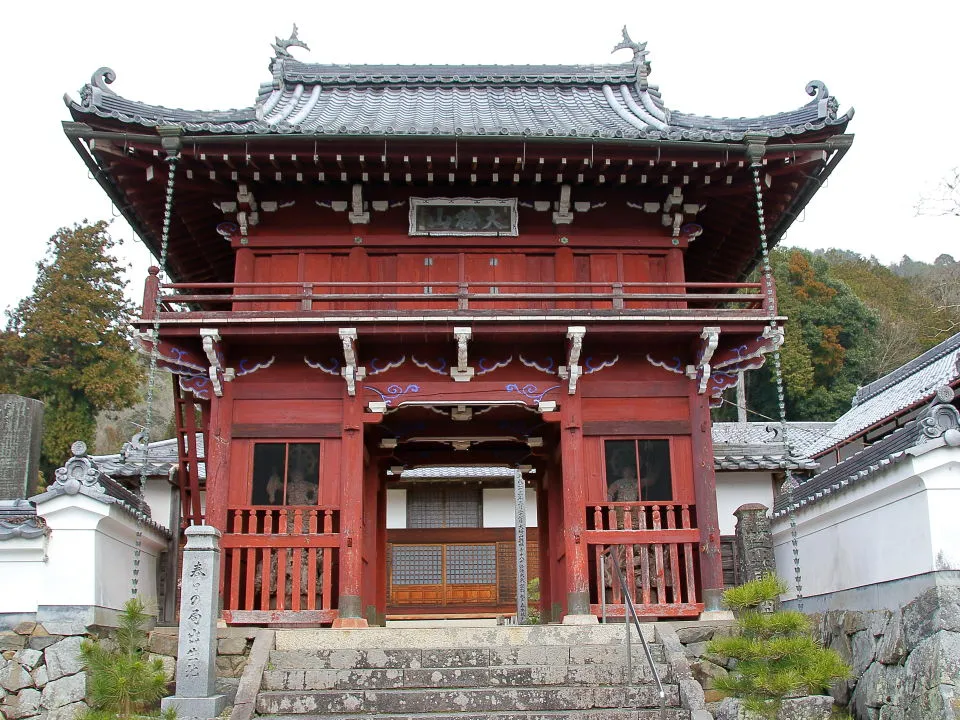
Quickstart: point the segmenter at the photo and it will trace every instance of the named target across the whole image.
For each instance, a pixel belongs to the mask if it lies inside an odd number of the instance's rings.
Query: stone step
[[[630,687],[612,687],[568,686],[517,688],[403,689],[340,691],[269,691],[258,694],[256,709],[261,715],[288,714],[302,715],[363,714],[401,715],[423,713],[482,714],[524,711],[578,711],[602,709],[622,709],[659,708],[659,698],[656,688],[651,684]],[[676,685],[665,685],[667,705],[673,708],[679,706],[679,692]]]
[[[662,717],[658,709],[595,709],[584,711],[544,711],[540,710],[487,713],[483,714],[483,720],[690,720],[689,711],[673,708],[667,708]],[[332,714],[321,716],[326,720],[478,720],[476,713],[412,713],[381,715],[359,714]],[[261,715],[258,720],[304,720],[302,715]]]
[[[541,645],[493,647],[428,648],[422,649],[406,648],[362,649],[273,650],[270,655],[270,669],[281,670],[360,669],[367,668],[460,668],[514,665],[572,665],[613,664],[625,662],[626,647],[622,643],[614,645],[545,646]],[[641,644],[635,642],[631,649],[631,657],[634,664],[648,664]],[[664,662],[663,647],[651,643],[651,654],[655,662]]]
[[[268,670],[263,673],[262,687],[263,691],[333,690],[408,688],[506,687],[557,685],[587,685],[596,686],[623,685],[627,679],[627,669],[625,663],[612,664],[566,665],[510,665],[495,667],[332,669],[304,670]],[[639,684],[654,680],[646,662],[632,666],[633,683]],[[667,664],[659,663],[656,667],[662,682],[670,680]]]
[[[569,646],[618,644],[623,642],[625,629],[623,624],[571,625],[425,628],[416,627],[402,628],[386,628],[376,627],[357,629],[308,628],[276,630],[276,649],[283,651],[301,651],[319,649],[372,649],[475,648],[536,645],[543,646],[565,645]],[[654,624],[646,623],[641,626],[647,642],[653,642],[655,638]]]

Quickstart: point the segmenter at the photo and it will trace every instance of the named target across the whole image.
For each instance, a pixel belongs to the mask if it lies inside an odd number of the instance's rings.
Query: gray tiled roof
[[[854,438],[867,429],[894,417],[905,410],[928,400],[933,396],[937,388],[943,385],[956,385],[960,378],[960,332],[898,369],[860,389],[855,396],[853,407],[837,420],[830,432],[819,437],[810,435],[791,438],[795,443],[795,452],[807,456],[817,456],[845,441]]]
[[[919,454],[947,445],[955,447],[960,443],[957,429],[960,424],[960,413],[953,405],[936,401],[915,419],[869,446],[821,473],[799,483],[793,493],[793,508],[797,509],[817,503],[865,479],[902,461],[910,454]],[[775,500],[773,517],[783,516],[789,512],[790,506],[786,493],[781,493]]]
[[[736,422],[719,422],[712,425],[712,433],[714,448],[714,470],[731,471],[773,470],[781,469],[802,470],[814,470],[818,468],[816,461],[802,456],[788,456],[782,440],[780,427],[777,423],[763,422],[740,423]],[[832,423],[788,423],[788,433],[792,439],[801,433],[822,432],[832,427]]]
[[[144,447],[135,436],[132,441],[125,443],[120,453],[107,455],[91,456],[102,472],[112,477],[140,477],[144,457]],[[148,461],[148,477],[166,476],[172,468],[178,465],[177,441],[175,438],[150,443]],[[203,433],[197,433],[198,454],[202,457],[204,450]],[[205,463],[199,463],[200,479],[205,478]]]
[[[0,541],[22,538],[27,539],[33,539],[43,535],[48,531],[45,521],[37,516],[35,505],[24,499],[0,500]]]
[[[647,84],[648,65],[637,63],[598,65],[319,65],[278,57],[272,63],[273,81],[261,85],[255,104],[246,108],[222,111],[191,111],[146,104],[122,98],[108,87],[116,75],[107,68],[100,68],[81,92],[81,102],[65,99],[78,122],[92,115],[145,126],[176,125],[189,132],[382,136],[453,136],[560,137],[728,141],[739,141],[749,132],[777,138],[830,128],[842,132],[853,111],[838,116],[837,103],[816,80],[806,87],[813,100],[794,111],[755,118],[718,118],[674,112],[665,107],[657,87]]]

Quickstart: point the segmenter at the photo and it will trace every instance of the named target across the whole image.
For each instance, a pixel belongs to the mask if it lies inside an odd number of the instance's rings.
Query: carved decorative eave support
[[[682,186],[675,186],[662,203],[656,202],[633,203],[628,201],[626,206],[651,214],[660,213],[663,226],[671,228],[671,234],[673,238],[679,238],[681,234],[687,235],[689,241],[693,241],[703,230],[684,232],[685,226],[692,221],[705,206],[698,203],[684,202]]]
[[[223,368],[223,354],[220,335],[218,330],[214,328],[200,328],[203,349],[209,363],[208,374],[216,397],[222,397],[222,383],[232,381],[235,376],[235,368]]]
[[[705,327],[700,335],[701,345],[699,350],[697,364],[686,366],[686,375],[691,379],[698,381],[698,394],[705,394],[712,371],[710,362],[719,343],[720,327]]]
[[[558,369],[558,377],[568,381],[568,395],[575,395],[578,381],[583,372],[583,368],[578,364],[582,350],[583,339],[587,328],[583,326],[570,326],[567,331],[568,351],[566,364]]]
[[[518,202],[518,206],[531,208],[538,212],[546,212],[553,209],[552,222],[556,225],[572,225],[576,212],[583,213],[606,206],[606,202],[593,203],[589,201],[572,201],[571,195],[572,191],[570,184],[561,184],[560,191],[560,196],[557,201],[541,200],[530,202],[522,201]]]
[[[366,367],[358,366],[357,359],[357,332],[355,328],[339,328],[339,335],[343,346],[344,364],[339,374],[345,379],[349,396],[356,396],[356,383],[363,380],[366,376]]]
[[[476,370],[468,365],[468,357],[467,344],[472,336],[472,331],[470,327],[454,327],[454,334],[457,344],[457,366],[450,369],[450,374],[454,381],[459,382],[469,382],[474,376]]]

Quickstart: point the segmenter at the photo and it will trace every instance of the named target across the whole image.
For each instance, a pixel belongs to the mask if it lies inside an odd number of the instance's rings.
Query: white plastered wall
[[[48,537],[44,535],[33,539],[13,538],[0,542],[0,584],[3,588],[0,592],[0,614],[13,613],[31,613],[36,612],[42,593]]]
[[[515,527],[514,496],[512,488],[484,488],[482,492],[482,512],[483,528],[503,527]],[[406,506],[406,489],[387,489],[387,504],[386,523],[388,529],[402,529],[407,527]],[[536,491],[532,488],[526,488],[527,527],[537,527],[537,518]]]
[[[915,458],[907,458],[795,513],[803,590],[806,598],[896,582],[939,570],[960,570],[960,523],[960,449],[945,447]],[[789,519],[781,516],[773,521],[773,535],[778,572],[785,578],[793,577],[793,557]],[[877,593],[875,605],[886,608],[882,593]],[[786,599],[797,597],[791,582]]]
[[[515,513],[514,492],[512,488],[483,488],[483,527],[490,528],[515,527]],[[534,488],[526,488],[525,498],[526,512],[526,526],[529,528],[537,526],[537,515],[536,492]]]
[[[753,503],[761,503],[772,510],[774,501],[772,473],[768,471],[758,471],[750,472],[716,472],[717,507],[721,535],[734,535],[736,523],[734,511],[744,504]]]

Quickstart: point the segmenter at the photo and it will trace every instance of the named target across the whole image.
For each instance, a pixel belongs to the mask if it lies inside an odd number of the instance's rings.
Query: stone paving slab
[[[661,720],[660,711],[656,709],[630,710],[626,709],[607,709],[584,711],[518,711],[499,713],[485,713],[482,720]],[[477,715],[473,713],[428,713],[424,714],[377,715],[375,720],[477,720]],[[662,720],[690,720],[690,712],[676,708],[667,708]],[[338,714],[324,716],[326,720],[370,720],[370,714]],[[263,715],[258,720],[304,720],[302,715]]]
[[[623,640],[624,627],[618,624],[598,625],[579,626],[570,625],[430,628],[383,628],[343,629],[321,628],[277,630],[276,650],[311,651],[320,648],[332,649],[441,648],[489,648],[507,646],[554,645],[564,646],[618,644]],[[655,634],[653,623],[642,624],[644,635],[648,642],[654,642]]]
[[[536,710],[587,710],[613,708],[651,708],[659,706],[659,699],[654,686],[626,687],[555,686],[551,687],[438,689],[434,690],[410,689],[354,691],[276,691],[262,692],[258,698],[257,711],[262,714],[376,713],[381,714],[429,713],[482,713]],[[667,685],[667,705],[676,707],[680,702],[677,687]]]
[[[544,665],[468,668],[436,668],[321,670],[280,670],[264,671],[262,689],[268,691],[293,690],[317,690],[340,689],[346,690],[400,688],[509,687],[552,685],[622,685],[626,680],[626,667],[622,664],[595,664],[586,666]],[[633,679],[636,684],[652,680],[647,665],[633,666]],[[658,664],[657,668],[662,680],[666,682],[669,671],[666,665]]]

